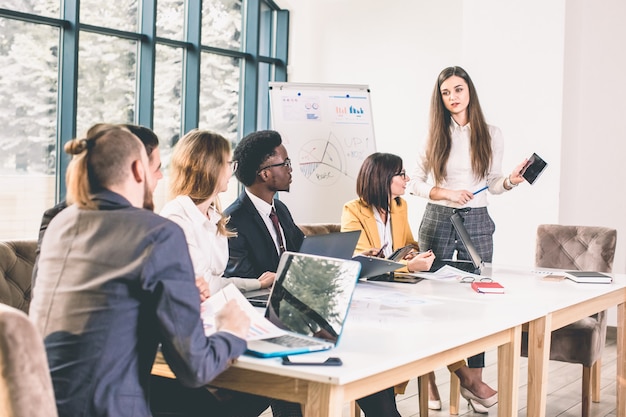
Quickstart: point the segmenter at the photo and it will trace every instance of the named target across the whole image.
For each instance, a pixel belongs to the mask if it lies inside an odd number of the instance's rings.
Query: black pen
[[[383,254],[383,250],[388,246],[388,242],[387,242],[382,245],[382,246],[379,250],[376,256],[379,257]]]

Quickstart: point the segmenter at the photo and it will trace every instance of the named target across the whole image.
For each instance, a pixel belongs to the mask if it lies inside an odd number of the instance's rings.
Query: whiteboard
[[[280,192],[278,198],[288,206],[296,223],[339,223],[344,203],[356,197],[356,178],[363,160],[376,150],[369,87],[364,85],[340,85],[269,82],[271,122],[272,129],[280,133],[292,163],[292,181],[290,192]]]

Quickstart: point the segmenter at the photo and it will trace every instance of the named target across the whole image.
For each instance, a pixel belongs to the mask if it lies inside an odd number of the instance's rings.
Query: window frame
[[[185,0],[185,40],[177,40],[156,36],[157,5],[155,0],[138,0],[138,33],[80,23],[80,0],[59,0],[61,8],[61,18],[54,18],[0,8],[0,17],[56,27],[60,29],[57,116],[55,146],[59,150],[76,135],[78,68],[79,39],[81,31],[118,37],[136,41],[138,46],[135,116],[134,123],[153,128],[154,115],[155,45],[160,44],[183,48],[183,90],[181,100],[181,134],[197,128],[199,123],[200,65],[201,53],[206,52],[240,59],[244,62],[240,67],[240,86],[238,139],[258,129],[269,127],[269,118],[264,116],[259,121],[259,114],[269,115],[269,98],[259,96],[260,84],[266,82],[259,77],[260,65],[270,65],[270,81],[287,81],[289,11],[281,9],[273,0],[242,0],[242,50],[225,49],[201,44],[202,2],[195,0]],[[70,158],[62,152],[56,151],[55,202],[63,200],[66,194],[65,175]],[[270,9],[270,24],[266,25],[271,39],[270,55],[260,55],[259,47],[262,37],[262,6]]]

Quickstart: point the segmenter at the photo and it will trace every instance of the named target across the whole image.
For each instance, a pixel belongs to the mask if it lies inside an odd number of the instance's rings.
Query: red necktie
[[[277,239],[279,247],[279,254],[282,254],[285,250],[284,242],[283,241],[282,236],[279,225],[279,221],[278,217],[274,208],[272,207],[270,214],[270,219],[272,222],[277,235]]]

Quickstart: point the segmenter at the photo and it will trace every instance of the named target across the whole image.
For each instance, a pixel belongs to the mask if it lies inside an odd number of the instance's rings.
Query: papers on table
[[[217,331],[216,322],[216,315],[224,306],[228,301],[232,299],[236,300],[239,305],[252,322],[246,340],[255,340],[262,339],[284,335],[286,332],[277,327],[259,313],[259,312],[243,295],[232,283],[210,297],[202,303],[202,311],[201,316],[203,321],[205,333],[208,336]]]
[[[435,272],[422,272],[414,273],[415,276],[420,277],[432,280],[447,281],[456,281],[460,280],[465,277],[472,277],[478,280],[482,277],[476,274],[470,273],[448,265],[444,265],[444,266]]]

